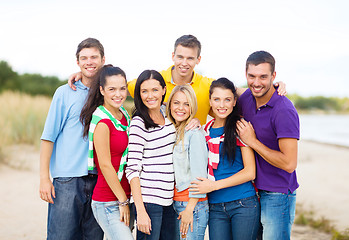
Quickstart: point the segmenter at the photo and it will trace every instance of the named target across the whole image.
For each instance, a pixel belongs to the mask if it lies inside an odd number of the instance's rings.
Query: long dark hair
[[[210,98],[215,88],[219,88],[231,90],[236,100],[236,104],[234,107],[232,112],[227,116],[224,128],[224,135],[225,133],[223,147],[221,156],[227,155],[228,159],[232,159],[232,163],[234,162],[236,149],[236,142],[237,130],[236,125],[237,121],[241,119],[241,113],[240,109],[238,105],[238,100],[235,86],[232,81],[226,78],[220,78],[214,81],[213,81],[210,87],[209,94]]]
[[[126,75],[124,71],[118,67],[114,67],[113,65],[109,64],[104,66],[102,66],[104,67],[100,70],[99,75],[96,81],[92,82],[87,99],[86,103],[82,109],[80,116],[80,120],[83,126],[83,138],[87,138],[89,130],[89,126],[92,119],[92,115],[98,106],[103,105],[104,101],[104,97],[101,93],[100,90],[100,86],[104,89],[106,82],[106,78],[110,76],[119,75],[120,75],[125,78],[126,83],[127,83],[126,79]]]
[[[148,109],[143,102],[141,98],[140,91],[140,87],[143,82],[147,80],[153,79],[159,81],[160,84],[162,88],[165,88],[166,86],[165,82],[161,74],[155,70],[144,70],[139,76],[137,79],[135,86],[134,95],[134,101],[135,107],[133,111],[133,115],[132,117],[138,116],[142,118],[145,124],[145,128],[148,129],[152,127],[158,127],[158,123],[157,125],[151,118],[149,114]],[[163,103],[166,93],[165,91],[165,93],[162,97],[161,104]]]

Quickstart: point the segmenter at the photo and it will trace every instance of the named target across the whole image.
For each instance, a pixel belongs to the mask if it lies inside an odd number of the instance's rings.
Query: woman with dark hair
[[[199,181],[193,181],[190,187],[190,192],[201,193],[208,193],[209,207],[209,233],[210,239],[228,240],[232,239],[251,240],[255,240],[259,229],[260,211],[260,207],[252,181],[255,177],[255,160],[253,150],[238,139],[236,123],[241,117],[237,101],[236,89],[233,83],[229,80],[225,78],[221,78],[212,82],[209,93],[211,109],[216,117],[204,126],[204,130],[206,133],[206,140],[209,152],[208,157],[208,179],[204,178],[198,178]]]
[[[91,87],[86,104],[81,112],[80,119],[84,127],[83,136],[89,138],[89,171],[93,171],[96,166],[98,173],[98,178],[92,196],[92,209],[94,216],[104,232],[107,239],[110,240],[114,239],[118,240],[133,239],[131,231],[133,224],[133,216],[131,216],[129,207],[130,187],[128,182],[123,173],[128,151],[128,136],[127,132],[130,121],[130,117],[127,112],[122,106],[127,96],[127,88],[126,75],[120,68],[109,65],[105,65],[101,70],[98,80]]]
[[[126,175],[130,183],[132,192],[131,202],[134,202],[136,210],[137,226],[137,239],[152,239],[156,240],[161,239],[168,240],[175,239],[175,213],[173,208],[174,178],[174,170],[173,166],[172,153],[176,135],[174,126],[166,117],[160,108],[163,102],[166,91],[166,87],[165,82],[161,74],[154,70],[145,70],[140,75],[137,80],[135,87],[134,98],[135,108],[130,126],[129,143],[129,151]]]

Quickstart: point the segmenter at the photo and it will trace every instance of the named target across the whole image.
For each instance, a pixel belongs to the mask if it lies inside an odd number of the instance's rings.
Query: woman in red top
[[[92,197],[92,207],[93,213],[97,221],[103,230],[108,240],[115,239],[133,239],[131,231],[134,218],[130,212],[129,206],[130,188],[129,184],[124,174],[124,167],[126,163],[128,140],[128,134],[127,132],[130,118],[127,112],[122,106],[127,96],[127,85],[125,73],[120,68],[107,65],[102,68],[99,77],[91,88],[89,94],[87,101],[81,113],[80,118],[84,126],[84,137],[88,136],[90,141],[89,156],[89,170],[93,170],[94,164],[98,171],[98,179]]]

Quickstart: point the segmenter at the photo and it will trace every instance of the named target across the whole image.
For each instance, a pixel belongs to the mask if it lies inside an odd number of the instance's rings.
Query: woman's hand
[[[128,205],[124,205],[124,206],[119,205],[120,217],[120,221],[125,223],[126,226],[129,226],[130,218],[130,212],[129,207]]]
[[[191,130],[197,128],[201,129],[199,128],[201,128],[200,122],[197,118],[193,118],[187,125],[185,128],[185,130],[188,130],[186,131]]]
[[[280,81],[281,82],[276,82],[275,81],[274,86],[278,88],[277,89],[278,95],[282,96],[286,96],[287,94],[286,88],[286,84],[284,82]]]
[[[148,215],[146,211],[140,211],[142,212],[137,212],[137,226],[138,230],[146,234],[150,235],[150,231],[152,230],[151,225],[151,220]]]
[[[189,191],[193,193],[194,194],[203,194],[211,192],[215,190],[216,190],[215,181],[210,180],[205,178],[199,177],[198,176],[198,181],[192,181],[190,186],[189,187]]]
[[[187,233],[190,225],[191,232],[193,232],[193,210],[188,209],[186,208],[185,210],[179,213],[179,215],[178,219],[181,219],[180,230],[180,232],[182,236],[182,238],[185,238],[185,236]]]

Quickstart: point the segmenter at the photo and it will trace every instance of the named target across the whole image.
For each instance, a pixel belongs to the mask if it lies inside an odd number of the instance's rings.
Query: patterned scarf
[[[89,142],[88,163],[88,171],[94,171],[96,167],[94,162],[93,155],[93,134],[96,127],[99,121],[103,119],[107,119],[111,120],[115,128],[119,131],[126,131],[129,136],[128,129],[130,122],[130,117],[124,107],[119,108],[125,117],[127,121],[127,126],[122,125],[120,121],[113,117],[113,115],[106,109],[101,105],[93,112],[92,118],[89,129]],[[121,181],[123,175],[123,171],[126,164],[126,160],[128,152],[128,146],[123,153],[122,157],[120,161],[120,166],[117,174],[118,176],[119,181]]]
[[[219,151],[220,143],[225,141],[224,140],[224,133],[223,135],[219,137],[213,138],[210,137],[210,128],[211,128],[213,124],[215,119],[213,119],[207,123],[204,127],[205,137],[207,143],[208,149],[208,179],[214,181],[215,181],[214,172],[213,174],[213,169],[217,169],[219,162],[220,158],[219,155]]]

